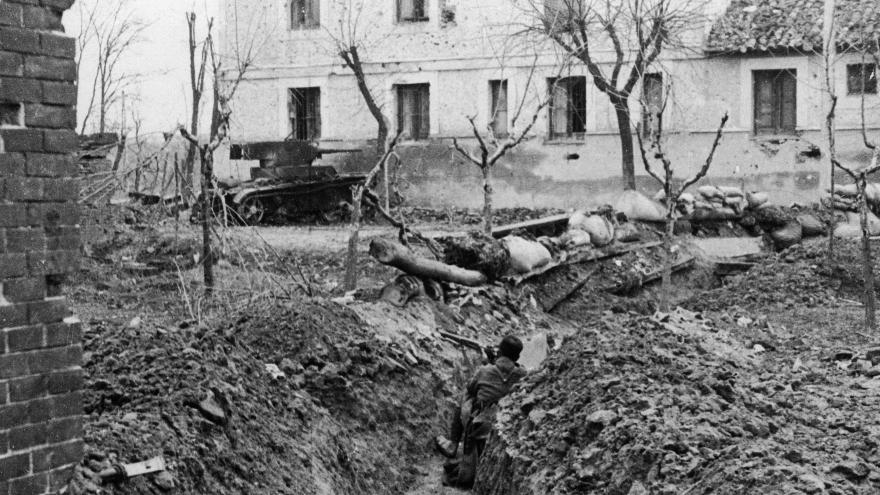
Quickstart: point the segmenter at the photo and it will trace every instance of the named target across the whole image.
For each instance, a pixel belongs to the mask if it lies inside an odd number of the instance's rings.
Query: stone
[[[870,468],[863,462],[851,460],[835,465],[829,472],[839,474],[851,481],[855,481],[866,478],[871,472]]]
[[[198,409],[207,419],[217,424],[224,425],[227,423],[228,419],[223,409],[215,399],[212,393],[208,397],[198,403]]]
[[[592,424],[600,424],[606,426],[610,424],[616,420],[618,416],[613,411],[607,410],[600,410],[594,412],[588,416],[587,423]]]
[[[167,471],[161,471],[155,476],[153,480],[156,485],[162,490],[167,492],[173,490],[175,487],[175,481],[173,476]]]

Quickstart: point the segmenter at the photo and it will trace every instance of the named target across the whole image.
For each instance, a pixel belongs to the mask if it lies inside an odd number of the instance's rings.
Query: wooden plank
[[[528,230],[549,227],[556,227],[567,223],[572,214],[564,213],[538,219],[521,222],[497,227],[492,230],[493,237],[500,238],[507,236],[512,232],[521,229]]]

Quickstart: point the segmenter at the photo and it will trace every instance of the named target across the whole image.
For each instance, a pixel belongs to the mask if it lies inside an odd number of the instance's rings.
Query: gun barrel
[[[315,148],[315,154],[319,155],[326,154],[349,153],[359,153],[363,151],[360,149],[347,149],[325,148]]]

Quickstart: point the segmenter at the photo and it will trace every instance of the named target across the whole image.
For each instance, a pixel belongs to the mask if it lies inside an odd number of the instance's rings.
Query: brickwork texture
[[[60,288],[64,275],[77,267],[79,246],[76,169],[72,154],[77,144],[76,132],[75,41],[64,34],[60,19],[74,0],[0,0],[0,495],[20,495],[57,493],[67,485],[75,466],[82,458],[81,343],[79,322],[69,316]]]

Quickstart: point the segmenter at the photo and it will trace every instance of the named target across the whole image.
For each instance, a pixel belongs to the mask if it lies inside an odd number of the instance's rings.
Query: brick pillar
[[[76,145],[74,40],[62,34],[61,16],[74,0],[0,0],[0,495],[53,494],[66,485],[82,455],[82,409],[79,391],[82,385],[80,325],[74,318],[65,318],[67,311],[60,289],[64,274],[76,268],[79,242],[78,232],[76,167],[71,154]]]

